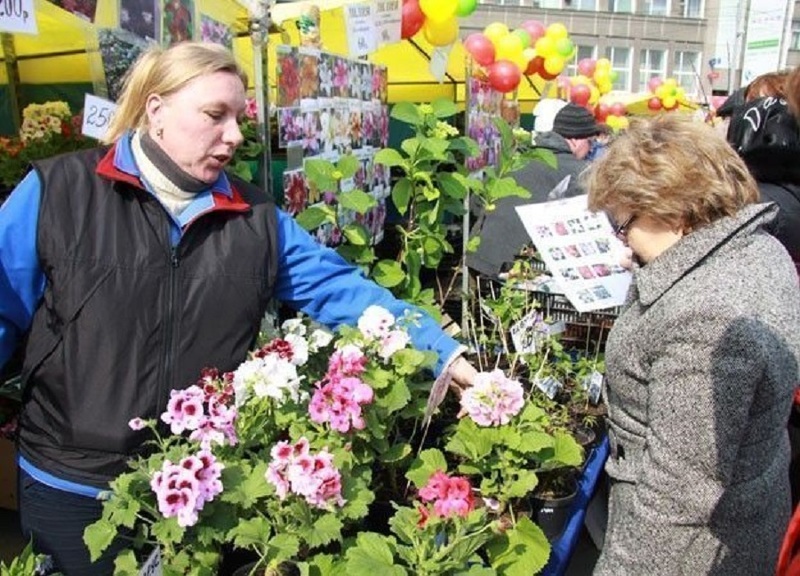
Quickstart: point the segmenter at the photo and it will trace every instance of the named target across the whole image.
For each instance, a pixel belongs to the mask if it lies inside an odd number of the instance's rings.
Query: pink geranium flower
[[[474,378],[474,385],[465,390],[461,398],[461,406],[475,423],[481,426],[497,426],[506,424],[521,411],[524,403],[524,394],[522,384],[518,381],[507,378],[500,369],[489,372],[481,372]]]

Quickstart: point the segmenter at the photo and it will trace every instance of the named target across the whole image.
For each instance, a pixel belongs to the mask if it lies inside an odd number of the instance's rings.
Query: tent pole
[[[15,132],[19,132],[21,128],[21,106],[18,89],[19,83],[19,71],[13,35],[9,33],[1,33],[0,38],[4,55],[4,64],[8,80],[9,99],[12,119],[14,124]]]
[[[257,109],[258,136],[264,146],[261,161],[261,186],[272,198],[271,155],[271,135],[269,113],[268,83],[265,81],[268,68],[268,32],[271,15],[271,0],[260,0],[255,8],[250,8],[249,29],[253,54],[255,94]]]

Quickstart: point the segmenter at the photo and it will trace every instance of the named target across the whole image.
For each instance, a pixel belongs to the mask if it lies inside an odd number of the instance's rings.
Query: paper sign
[[[105,99],[87,93],[85,97],[83,117],[83,122],[81,130],[82,134],[98,139],[103,137],[116,110],[116,104]]]
[[[402,0],[378,0],[375,3],[375,21],[377,37],[379,44],[389,44],[401,41]]]
[[[374,7],[372,2],[364,2],[360,3],[343,6],[348,39],[349,55],[352,57],[364,56],[376,50],[378,45],[375,17],[373,10]]]
[[[615,237],[605,214],[590,212],[587,207],[587,195],[548,202],[518,206],[516,210],[527,232],[549,270],[572,305],[581,313],[623,305],[631,282],[631,273],[620,266],[619,253],[622,248],[621,242]]]
[[[139,576],[161,576],[162,574],[161,559],[160,548],[156,547],[150,555],[145,563],[139,571]]]
[[[38,28],[36,18],[36,14],[33,0],[4,0],[0,2],[0,32],[22,33],[38,35]]]

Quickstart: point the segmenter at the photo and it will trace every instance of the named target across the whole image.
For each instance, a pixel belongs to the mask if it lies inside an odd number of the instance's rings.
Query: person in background
[[[369,305],[380,305],[399,317],[413,308],[370,281],[331,250],[320,246],[260,189],[224,173],[243,137],[238,122],[245,110],[246,77],[228,50],[215,44],[185,42],[166,49],[150,47],[131,68],[106,138],[111,145],[37,162],[0,210],[0,368],[21,341],[24,347],[24,398],[19,430],[19,503],[22,528],[37,552],[52,555],[56,569],[70,576],[108,575],[121,544],[113,545],[99,562],[92,564],[82,539],[84,527],[100,518],[102,504],[97,498],[145,440],[126,423],[135,416],[154,418],[166,408],[170,390],[192,384],[206,365],[232,372],[245,359],[257,335],[269,301],[274,298],[332,328],[354,323]],[[409,332],[416,347],[438,353],[435,372],[467,387],[476,371],[459,355],[463,347],[444,333],[434,319],[418,309],[419,321]]]
[[[633,280],[628,302],[608,335],[604,398],[608,409],[610,455],[605,467],[610,479],[609,518],[604,545],[594,571],[595,576],[658,575],[773,575],[790,512],[788,417],[800,361],[800,294],[796,272],[786,249],[766,231],[779,210],[774,204],[759,204],[758,187],[741,158],[710,126],[675,114],[634,121],[586,173],[589,210],[607,212],[615,233],[634,253]]]
[[[512,174],[517,183],[531,193],[529,198],[507,197],[498,201],[494,210],[480,214],[473,232],[480,236],[480,243],[476,251],[467,254],[467,264],[471,269],[488,276],[496,276],[506,263],[510,263],[530,239],[515,210],[517,206],[553,200],[548,194],[567,178],[567,184],[560,197],[570,197],[585,193],[579,181],[579,176],[590,164],[586,158],[591,148],[591,140],[606,131],[586,108],[570,103],[566,103],[558,109],[553,118],[552,131],[536,133],[534,145],[552,151],[556,158],[557,166],[553,168],[543,162],[533,161]]]

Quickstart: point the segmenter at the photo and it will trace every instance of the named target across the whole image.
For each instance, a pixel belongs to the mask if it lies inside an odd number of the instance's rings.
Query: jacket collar
[[[97,165],[96,172],[99,176],[115,181],[124,182],[143,190],[147,190],[141,179],[141,173],[134,159],[131,147],[132,132],[128,131],[112,145]],[[218,178],[210,187],[215,209],[246,210],[251,207],[244,199],[239,192],[230,182],[225,172],[221,172]]]
[[[722,247],[737,238],[751,235],[774,220],[778,212],[778,207],[772,203],[750,205],[739,211],[736,215],[722,218],[685,236],[648,264],[635,270],[635,284],[641,304],[648,306],[653,303],[682,278],[702,263],[703,260]]]

